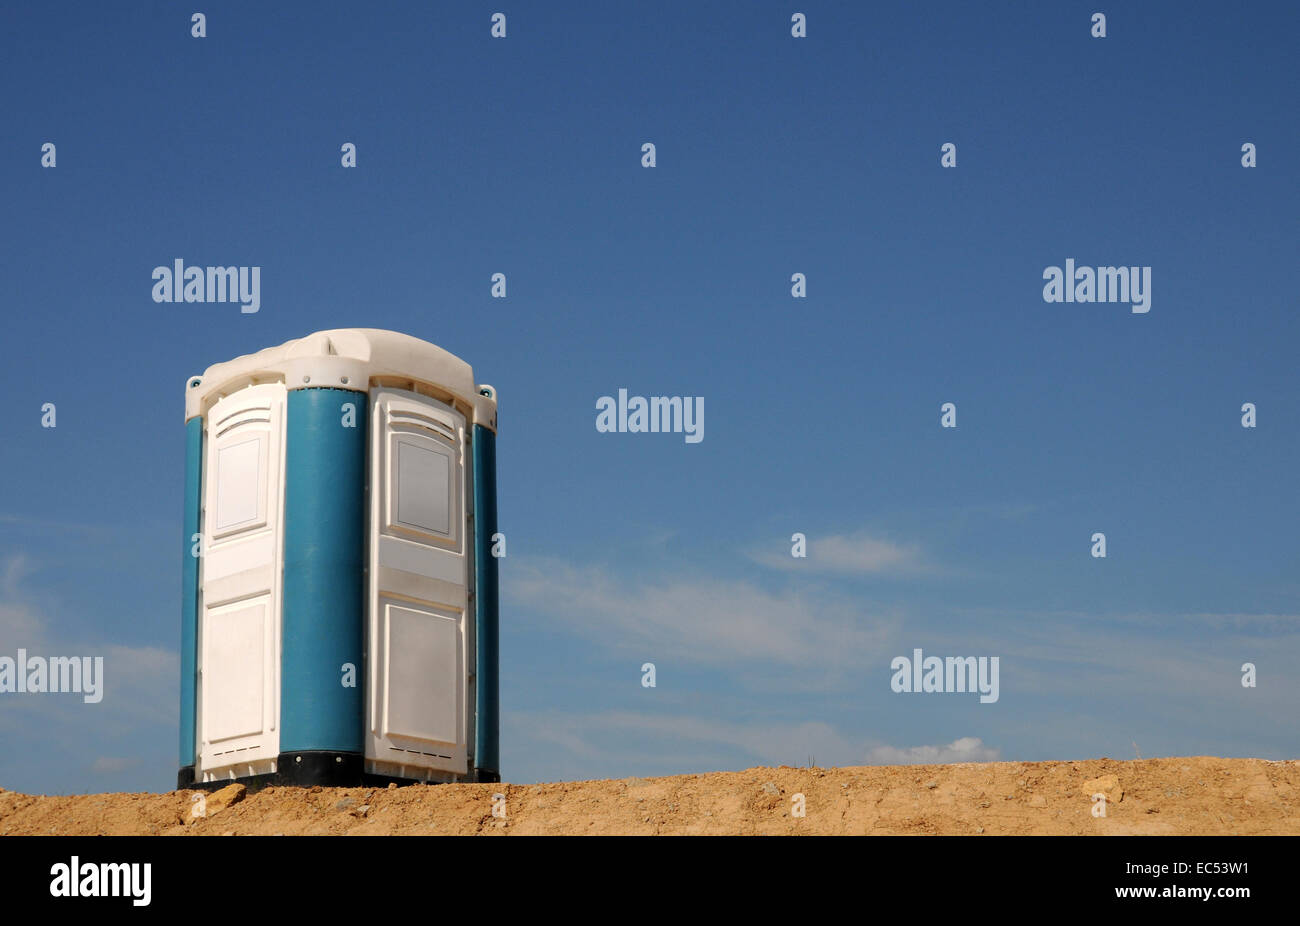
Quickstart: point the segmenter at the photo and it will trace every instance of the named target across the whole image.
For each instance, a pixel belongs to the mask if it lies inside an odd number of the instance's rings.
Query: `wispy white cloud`
[[[658,774],[744,768],[753,766],[802,765],[812,756],[822,766],[855,764],[863,743],[842,734],[830,724],[820,721],[747,721],[712,718],[694,714],[647,713],[614,710],[585,713],[514,712],[506,717],[511,740],[527,742],[548,756],[562,756],[564,761],[548,763],[563,777],[590,777],[613,774],[645,774],[648,769]]]
[[[1300,615],[1294,614],[1259,613],[1217,613],[1199,612],[1187,615],[1187,619],[1196,621],[1212,627],[1259,633],[1300,633]]]
[[[163,743],[170,753],[178,709],[179,658],[177,652],[154,646],[128,646],[97,639],[73,639],[47,616],[52,605],[37,604],[24,579],[30,574],[29,563],[21,554],[0,562],[0,655],[13,656],[19,647],[32,655],[103,656],[102,701],[87,704],[79,694],[0,693],[0,724],[6,749],[0,751],[1,784],[8,788],[75,791],[84,789],[85,783],[64,777],[74,766],[68,763],[68,756],[129,748],[155,756]],[[88,767],[97,774],[112,775],[130,770],[107,758]]]
[[[901,544],[863,531],[849,534],[807,535],[806,557],[793,557],[790,551],[792,543],[783,544],[783,549],[754,551],[749,556],[755,561],[776,569],[849,576],[857,575],[892,576],[912,575],[934,571],[935,566],[927,560],[918,544]]]
[[[844,733],[831,724],[819,720],[801,721],[734,720],[690,714],[652,713],[612,710],[586,713],[521,712],[509,716],[511,739],[529,741],[533,748],[571,760],[572,765],[559,764],[557,768],[571,768],[578,776],[629,773],[634,769],[654,768],[657,773],[734,769],[756,766],[803,765],[810,759],[822,767],[869,765],[928,764],[999,761],[1000,750],[985,745],[979,737],[962,737],[948,744],[899,747],[882,744],[867,746],[862,739]]]
[[[106,538],[114,536],[114,531],[109,525],[51,520],[47,518],[34,518],[9,514],[0,514],[0,525],[10,525],[22,529],[25,533],[33,531],[66,535],[70,534],[79,535],[89,538]]]
[[[15,598],[18,594],[19,585],[25,577],[31,573],[32,567],[26,554],[20,553],[8,558],[0,569],[0,592],[6,600]],[[0,624],[0,632],[6,625]]]
[[[1102,615],[1073,611],[1039,611],[955,609],[944,623],[943,648],[949,652],[1000,656],[1001,710],[1015,710],[1041,728],[1045,738],[1058,737],[1061,731],[1031,707],[1043,698],[1070,705],[1071,726],[1103,718],[1109,731],[1144,742],[1160,738],[1172,741],[1228,741],[1248,729],[1256,742],[1265,743],[1296,729],[1294,705],[1300,700],[1300,677],[1292,669],[1300,660],[1300,626],[1285,627],[1285,617],[1237,621],[1244,615],[1227,615],[1138,612]],[[1255,688],[1242,687],[1242,664],[1255,663],[1259,674]],[[937,652],[939,644],[922,641],[917,643]]]
[[[26,645],[26,641],[35,641],[43,637],[41,622],[30,606],[11,600],[6,596],[5,600],[0,600],[0,647],[7,649],[15,646]]]
[[[861,603],[813,590],[769,591],[747,581],[666,574],[651,579],[627,580],[599,567],[574,567],[557,559],[516,559],[502,580],[509,601],[563,624],[589,640],[605,646],[629,647],[695,663],[762,661],[793,666],[834,666],[867,664],[881,652],[895,622],[890,618],[865,614]]]
[[[908,747],[898,747],[887,745],[879,745],[868,750],[865,759],[867,765],[880,765],[945,764],[971,762],[991,762],[1000,760],[1000,750],[986,746],[979,737],[963,737],[945,745],[924,745]]]
[[[102,756],[95,759],[91,766],[91,772],[98,774],[116,774],[138,766],[142,760],[137,757],[106,757]]]

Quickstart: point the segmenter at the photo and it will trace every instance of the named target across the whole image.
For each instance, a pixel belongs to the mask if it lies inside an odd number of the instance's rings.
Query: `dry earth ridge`
[[[192,816],[194,791],[42,796],[0,790],[0,835],[370,835],[771,834],[965,835],[1048,834],[1300,834],[1300,761],[1190,757],[1130,761],[1096,760],[834,768],[755,768],[737,772],[531,784],[415,785],[389,789],[266,788],[253,794],[236,784],[206,796],[206,817]],[[1092,794],[1106,793],[1106,817],[1094,817]],[[493,794],[505,794],[505,818],[492,816]],[[796,794],[804,795],[806,817],[792,815]]]

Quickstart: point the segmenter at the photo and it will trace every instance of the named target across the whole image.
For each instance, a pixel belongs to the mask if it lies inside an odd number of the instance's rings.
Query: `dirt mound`
[[[267,788],[254,794],[232,785],[216,793],[196,792],[39,796],[0,791],[0,835],[247,835],[766,834],[1300,834],[1300,762],[1198,757],[1123,761],[1112,760],[834,768],[763,768],[695,775],[519,785],[457,784],[378,789]]]

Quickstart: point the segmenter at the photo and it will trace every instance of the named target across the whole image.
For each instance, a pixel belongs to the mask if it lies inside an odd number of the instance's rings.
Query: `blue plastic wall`
[[[195,765],[196,689],[198,589],[199,559],[193,555],[195,541],[191,538],[200,531],[201,492],[202,488],[203,422],[199,416],[186,422],[183,529],[182,610],[180,657],[181,691],[179,734],[179,758],[181,768]]]
[[[476,715],[474,761],[477,770],[499,774],[499,693],[498,662],[499,656],[498,561],[492,554],[492,537],[497,531],[497,518],[495,432],[476,424],[473,429],[473,455],[475,498],[475,574],[476,668]]]
[[[318,750],[362,753],[364,745],[363,655],[365,588],[367,394],[333,388],[292,390],[288,393],[282,632],[281,753]],[[343,686],[345,663],[354,666],[355,687]]]

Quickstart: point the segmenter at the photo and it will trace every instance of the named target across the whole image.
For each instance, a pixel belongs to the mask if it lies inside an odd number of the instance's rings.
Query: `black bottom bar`
[[[853,885],[862,907],[899,914],[899,922],[975,923],[971,910],[1018,915],[1012,921],[1042,921],[1044,912],[1101,913],[1103,923],[1154,922],[1157,918],[1189,923],[1188,910],[1207,910],[1217,923],[1264,923],[1265,906],[1275,912],[1295,895],[1294,841],[1276,837],[938,837],[870,837],[852,846],[842,838],[714,842],[701,839],[645,840],[640,852],[659,868],[686,864],[684,870],[709,870],[720,853],[773,870],[804,870],[811,864],[832,883]],[[58,866],[149,863],[149,906],[179,922],[194,920],[196,878],[211,872],[269,871],[283,885],[320,885],[322,874],[379,871],[389,883],[418,885],[430,882],[429,852],[412,849],[410,839],[353,840],[322,836],[289,837],[292,843],[269,838],[178,839],[83,837],[0,838],[0,887],[6,912],[50,904],[50,923],[65,922],[76,903],[55,889]],[[456,848],[474,867],[511,866],[512,887],[502,894],[500,909],[536,918],[536,901],[576,869],[592,880],[586,896],[612,907],[626,900],[629,881],[625,852],[577,839],[554,840],[518,863],[522,853],[497,840],[461,841]],[[265,898],[266,909],[282,919],[336,919],[344,906],[337,883],[319,889],[274,891]],[[785,908],[776,893],[759,891],[735,897],[703,898],[697,905],[709,912],[741,913],[766,922],[770,910]],[[105,909],[134,909],[130,898],[88,898],[80,901],[97,922]],[[1135,865],[1165,867],[1160,876],[1135,872]],[[45,923],[9,915],[5,922]],[[941,915],[917,917],[918,907]],[[491,827],[481,832],[499,835],[510,832]]]
[[[276,773],[264,777],[269,779],[268,784],[293,787],[354,787],[364,784],[364,762],[362,754],[307,751],[294,753],[283,753],[278,756]]]
[[[277,758],[277,772],[208,781],[195,781],[195,769],[191,766],[180,769],[178,776],[178,790],[201,790],[214,791],[233,783],[243,784],[252,793],[268,786],[303,787],[355,787],[367,784],[367,777],[363,771],[364,760],[360,754],[328,751],[305,751],[293,753],[282,753]]]
[[[354,753],[305,751],[279,754],[277,761],[277,772],[258,775],[223,779],[205,782],[196,780],[194,766],[187,766],[180,769],[177,776],[177,790],[201,790],[214,791],[233,783],[243,784],[252,793],[268,786],[301,787],[385,787],[392,782],[400,786],[427,782],[423,779],[407,778],[365,773],[363,756]],[[501,780],[497,770],[474,768],[470,781],[496,783]]]

